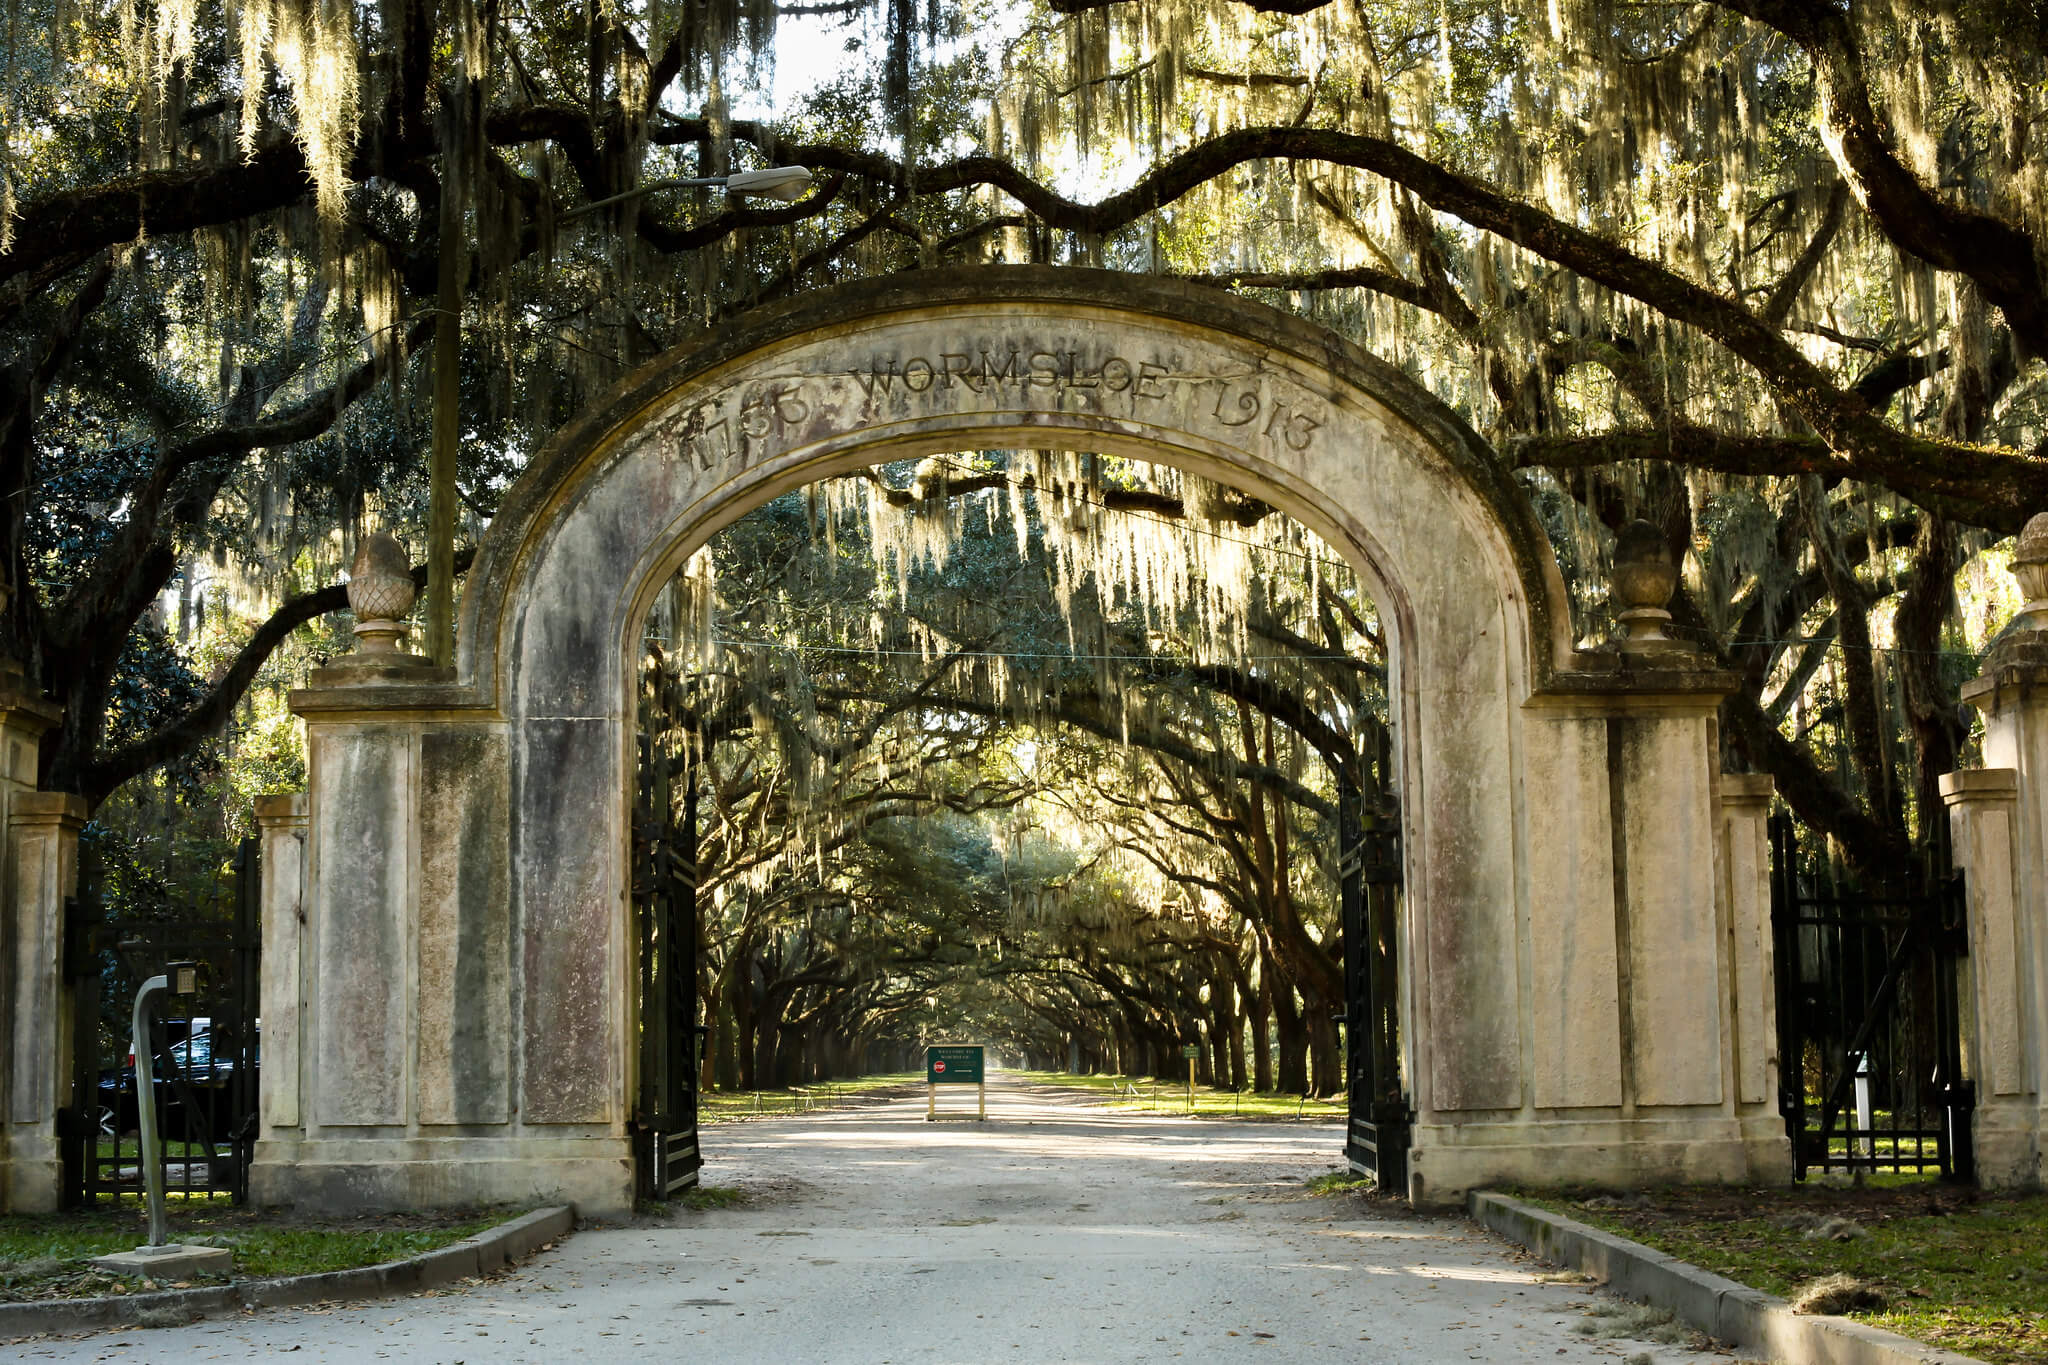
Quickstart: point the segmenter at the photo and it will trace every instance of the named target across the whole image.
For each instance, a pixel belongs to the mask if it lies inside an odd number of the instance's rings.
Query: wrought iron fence
[[[1780,1105],[1793,1146],[1795,1175],[1803,1179],[1811,1170],[1935,1173],[1961,1181],[1975,1178],[1969,1133],[1975,1090],[1964,1073],[1960,1040],[1959,982],[1967,953],[1967,926],[1960,873],[1926,879],[1924,885],[1867,890],[1841,874],[1825,859],[1801,849],[1792,819],[1782,814],[1772,820],[1773,897],[1780,1045]]]
[[[258,842],[247,838],[235,852],[232,876],[195,901],[126,894],[109,915],[102,857],[90,839],[81,843],[80,892],[66,907],[66,970],[73,1008],[71,1101],[60,1117],[67,1203],[81,1207],[143,1196],[138,1106],[153,1103],[162,1143],[166,1191],[172,1198],[244,1200],[255,1132],[260,1052],[258,1001],[260,926]],[[135,992],[142,982],[177,960],[199,964],[199,993],[175,999],[150,1022],[147,1097],[140,1093],[128,1021]]]

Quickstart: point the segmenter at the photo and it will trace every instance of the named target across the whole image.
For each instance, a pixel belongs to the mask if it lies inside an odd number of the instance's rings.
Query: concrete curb
[[[1795,1314],[1787,1301],[1708,1272],[1653,1249],[1494,1192],[1474,1191],[1468,1197],[1468,1213],[1482,1225],[1554,1262],[1600,1277],[1615,1291],[1672,1312],[1714,1338],[1792,1365],[1982,1365],[1974,1359],[1837,1316]]]
[[[352,1269],[299,1276],[244,1281],[216,1287],[151,1292],[100,1298],[0,1304],[0,1340],[97,1328],[175,1325],[203,1317],[254,1309],[417,1293],[496,1271],[574,1230],[574,1210],[558,1205],[528,1213],[481,1234],[411,1258]]]

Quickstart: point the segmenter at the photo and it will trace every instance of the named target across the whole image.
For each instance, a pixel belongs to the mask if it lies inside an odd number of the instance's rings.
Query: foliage
[[[1368,799],[1387,810],[1383,750],[1357,743],[1384,734],[1375,622],[1349,571],[1301,527],[1182,473],[1126,460],[1047,468],[1043,456],[987,451],[883,470],[781,499],[725,531],[671,586],[649,620],[641,731],[699,792],[695,836],[713,1082],[746,1090],[858,1069],[960,1027],[1044,1058],[1081,1046],[1102,1066],[1178,1057],[1182,1038],[1211,1037],[1202,1066],[1245,1084],[1329,1093],[1341,1088],[1332,1013],[1344,1000],[1335,962],[1335,808]],[[1247,1076],[1243,1029],[1263,1060],[1268,1019],[1277,1020],[1280,1068]],[[678,794],[668,818],[688,819]]]

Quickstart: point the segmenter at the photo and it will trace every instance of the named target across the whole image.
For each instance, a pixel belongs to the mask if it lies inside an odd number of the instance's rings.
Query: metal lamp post
[[[141,1173],[145,1187],[149,1228],[149,1242],[133,1251],[95,1258],[94,1265],[118,1274],[140,1273],[162,1278],[187,1276],[196,1272],[224,1272],[232,1268],[232,1253],[225,1248],[173,1244],[168,1242],[161,1135],[157,1132],[153,1056],[149,1031],[150,1010],[158,997],[169,994],[188,998],[198,992],[198,964],[190,961],[167,964],[165,973],[147,978],[136,994],[132,1015],[131,1038],[137,1100]]]

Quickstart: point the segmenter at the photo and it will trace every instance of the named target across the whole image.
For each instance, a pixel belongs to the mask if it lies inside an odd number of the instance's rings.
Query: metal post
[[[149,1247],[159,1247],[168,1244],[160,1135],[156,1131],[155,1097],[153,1087],[153,1059],[148,1032],[148,1007],[152,996],[168,992],[170,982],[164,974],[148,978],[138,991],[134,1002],[131,1033],[138,1104],[140,1151],[149,1217]]]

